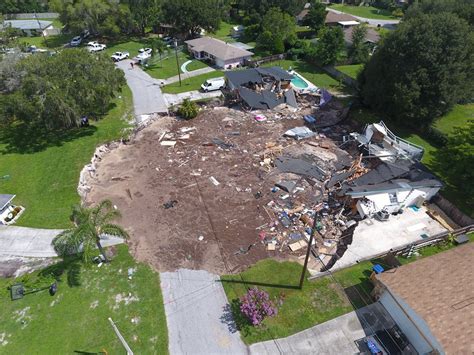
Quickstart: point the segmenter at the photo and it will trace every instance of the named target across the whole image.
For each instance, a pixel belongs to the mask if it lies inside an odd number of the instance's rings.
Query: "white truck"
[[[215,78],[206,80],[201,86],[202,90],[205,92],[214,91],[222,89],[225,85],[225,81],[224,77],[218,77],[220,78]]]
[[[105,44],[100,44],[96,42],[89,42],[87,48],[88,51],[91,52],[98,52],[103,50],[107,47],[106,46]]]
[[[129,52],[115,52],[111,57],[114,62],[118,62],[125,59],[129,58]]]

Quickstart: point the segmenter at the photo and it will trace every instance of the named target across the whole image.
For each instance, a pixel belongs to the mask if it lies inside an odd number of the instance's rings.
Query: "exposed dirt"
[[[268,142],[283,146],[285,151],[295,154],[308,153],[315,155],[323,162],[329,162],[337,158],[330,150],[305,143],[326,141],[334,147],[334,142],[319,137],[297,142],[282,135],[286,130],[303,124],[301,115],[295,114],[295,119],[281,119],[256,122],[251,114],[226,108],[216,108],[203,112],[192,121],[181,121],[169,117],[161,119],[140,132],[129,144],[120,146],[103,156],[97,164],[97,171],[89,182],[91,190],[86,199],[89,204],[108,197],[121,210],[123,217],[120,222],[131,233],[130,250],[137,259],[151,264],[158,271],[170,271],[178,268],[203,269],[219,274],[239,271],[263,258],[284,256],[284,252],[268,251],[260,241],[258,227],[271,222],[266,204],[276,198],[277,193],[271,192],[271,188],[284,175],[262,166],[262,156]],[[161,146],[160,137],[162,141],[173,140],[178,142],[174,147]],[[233,146],[228,148],[211,142],[215,137]],[[305,193],[315,194],[307,183]],[[163,132],[174,132],[164,137]],[[186,131],[190,126],[196,129]],[[211,176],[220,184],[216,185]],[[163,206],[169,201],[168,208]],[[291,255],[288,249],[286,256]]]

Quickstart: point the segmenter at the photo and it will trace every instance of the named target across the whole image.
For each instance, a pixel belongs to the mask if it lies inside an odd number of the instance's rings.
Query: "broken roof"
[[[279,97],[273,92],[269,90],[266,90],[259,92],[254,91],[244,87],[240,87],[238,90],[240,97],[253,109],[272,109],[281,104],[285,103],[293,107],[297,107],[296,99],[292,88]]]
[[[474,276],[474,243],[468,243],[449,250],[402,266],[394,270],[375,275],[391,292],[402,298],[424,320],[443,347],[444,351],[449,354],[465,354],[473,352],[472,331],[474,327]]]
[[[243,70],[233,71],[229,71],[225,73],[225,76],[235,87],[250,83],[263,83],[263,76],[269,76],[277,80],[290,80],[295,77],[280,67],[274,66],[275,67],[261,68],[252,68]]]
[[[185,41],[185,43],[192,47],[192,50],[200,52],[203,51],[208,53],[219,59],[226,60],[251,56],[254,54],[246,50],[242,49],[220,40],[210,37],[202,37],[191,40]]]
[[[437,180],[424,180],[413,182],[409,180],[405,179],[398,179],[383,183],[377,184],[354,186],[348,188],[346,195],[357,197],[370,195],[382,193],[387,193],[394,192],[402,190],[409,190],[417,188],[428,187],[439,188],[443,185]]]

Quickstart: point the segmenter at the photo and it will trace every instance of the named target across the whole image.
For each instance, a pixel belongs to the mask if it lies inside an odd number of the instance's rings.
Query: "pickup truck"
[[[96,42],[90,42],[91,44],[87,46],[87,50],[90,52],[98,52],[103,50],[107,47],[106,46],[105,44],[100,44]]]
[[[114,62],[116,62],[129,58],[129,52],[115,52],[111,57]]]

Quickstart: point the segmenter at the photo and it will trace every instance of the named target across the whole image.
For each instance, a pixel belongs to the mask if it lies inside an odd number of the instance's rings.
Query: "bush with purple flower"
[[[249,320],[252,325],[256,326],[260,324],[267,317],[274,317],[277,313],[277,309],[272,301],[271,301],[268,293],[255,287],[248,290],[247,294],[242,297],[241,300],[240,310],[243,315]]]

